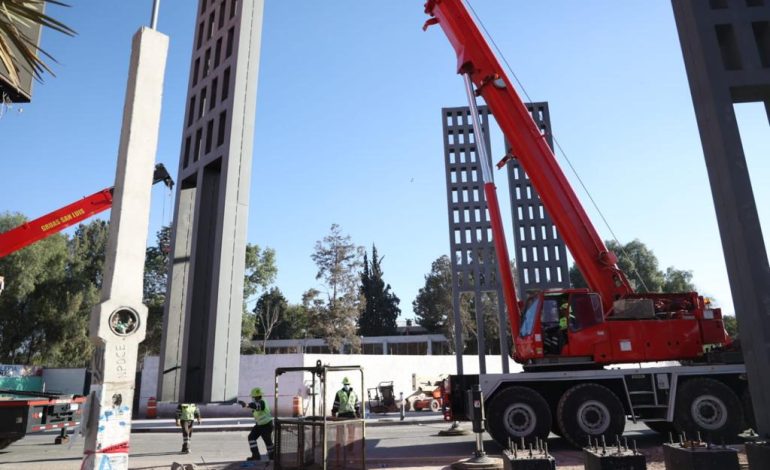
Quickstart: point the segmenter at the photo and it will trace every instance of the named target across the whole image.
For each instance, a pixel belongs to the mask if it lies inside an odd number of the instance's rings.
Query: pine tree
[[[395,334],[397,330],[396,321],[401,312],[399,306],[400,300],[391,290],[391,286],[384,283],[381,265],[382,257],[378,257],[377,247],[373,245],[372,252],[372,260],[369,264],[368,255],[364,253],[364,266],[361,275],[361,294],[366,300],[364,309],[358,322],[359,334],[363,336],[386,336]]]
[[[347,343],[356,352],[360,347],[360,339],[356,334],[356,327],[364,299],[359,295],[357,283],[363,248],[355,245],[349,236],[343,235],[338,224],[332,224],[330,234],[316,243],[315,250],[311,257],[318,267],[316,279],[322,281],[325,293],[313,288],[303,294],[303,305],[308,315],[308,321],[311,326],[311,334],[325,339],[332,352],[342,352]]]

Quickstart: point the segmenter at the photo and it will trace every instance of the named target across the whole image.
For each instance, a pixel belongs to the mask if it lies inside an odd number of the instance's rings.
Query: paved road
[[[446,424],[433,422],[401,424],[396,421],[392,425],[367,427],[367,454],[368,468],[398,467],[403,468],[440,469],[454,461],[470,456],[474,450],[475,436],[437,437],[438,431],[448,428]],[[182,455],[177,452],[181,446],[181,435],[174,433],[132,433],[130,468],[138,470],[161,468],[168,469],[173,462],[198,464],[203,469],[207,463],[211,470],[223,468],[226,463],[244,459],[248,454],[247,431],[232,431],[228,432],[196,432],[193,439],[192,454]],[[79,469],[82,440],[75,439],[68,445],[53,445],[54,434],[39,434],[30,436],[13,444],[0,452],[0,469],[28,470],[37,469]],[[653,459],[661,460],[655,451],[661,442],[660,438],[643,426],[629,423],[626,434],[627,438],[637,440],[640,449]],[[560,438],[554,436],[549,441],[550,448],[557,460],[560,468],[582,468],[581,454],[567,446]],[[484,449],[491,455],[500,455],[501,449],[487,437]]]

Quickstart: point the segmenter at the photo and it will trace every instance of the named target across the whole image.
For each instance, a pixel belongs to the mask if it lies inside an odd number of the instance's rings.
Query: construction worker
[[[263,398],[261,388],[256,387],[251,390],[252,403],[247,404],[242,401],[237,401],[241,406],[250,408],[254,417],[256,422],[248,436],[249,445],[252,455],[246,459],[252,461],[257,461],[261,459],[260,453],[258,447],[258,438],[261,437],[265,444],[267,451],[269,460],[273,460],[274,454],[274,446],[272,438],[273,428],[273,419],[268,404]]]
[[[346,419],[361,418],[360,403],[356,393],[352,388],[348,377],[344,377],[342,382],[343,386],[336,394],[332,409],[332,416]],[[356,423],[337,426],[337,441],[335,446],[338,460],[342,457],[342,452],[346,452],[351,454],[356,452],[355,444],[357,440]]]
[[[176,425],[182,428],[183,444],[181,452],[186,454],[190,452],[190,445],[193,429],[193,425],[194,419],[199,425],[201,421],[200,412],[196,405],[191,403],[181,403],[177,406],[176,415]]]
[[[349,418],[359,418],[361,414],[360,411],[360,403],[356,394],[350,385],[350,381],[348,377],[344,377],[342,382],[343,386],[342,389],[337,392],[332,409],[332,417]]]
[[[568,341],[568,327],[570,322],[574,320],[574,316],[572,312],[568,302],[566,301],[561,304],[560,308],[559,317],[559,322],[560,350]]]
[[[543,307],[541,322],[543,334],[544,354],[549,355],[558,355],[561,347],[561,341],[560,320],[559,305],[556,299],[552,299],[546,298]]]

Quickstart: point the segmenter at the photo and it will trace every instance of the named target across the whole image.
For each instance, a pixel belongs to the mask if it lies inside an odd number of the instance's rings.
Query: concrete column
[[[744,2],[709,2],[698,0],[672,0],[673,7],[705,158],[740,335],[758,433],[764,438],[770,437],[770,374],[766,373],[770,359],[770,267],[733,104],[740,102],[770,102],[770,69],[759,63],[761,37],[754,34],[752,25],[770,21],[770,4],[751,6]]]
[[[146,332],[147,309],[142,303],[143,291],[142,287],[150,208],[151,190],[157,145],[164,75],[168,45],[168,37],[152,29],[142,28],[134,35],[118,157],[113,205],[100,304],[91,313],[90,336],[96,347],[92,363],[93,379],[85,417],[86,433],[82,469],[127,469],[138,344],[144,339]]]

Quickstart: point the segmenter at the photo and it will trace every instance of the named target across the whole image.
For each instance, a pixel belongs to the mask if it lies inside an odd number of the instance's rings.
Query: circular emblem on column
[[[135,332],[139,325],[139,316],[133,309],[126,307],[121,307],[112,313],[109,318],[109,325],[112,332],[119,336],[127,336]]]

